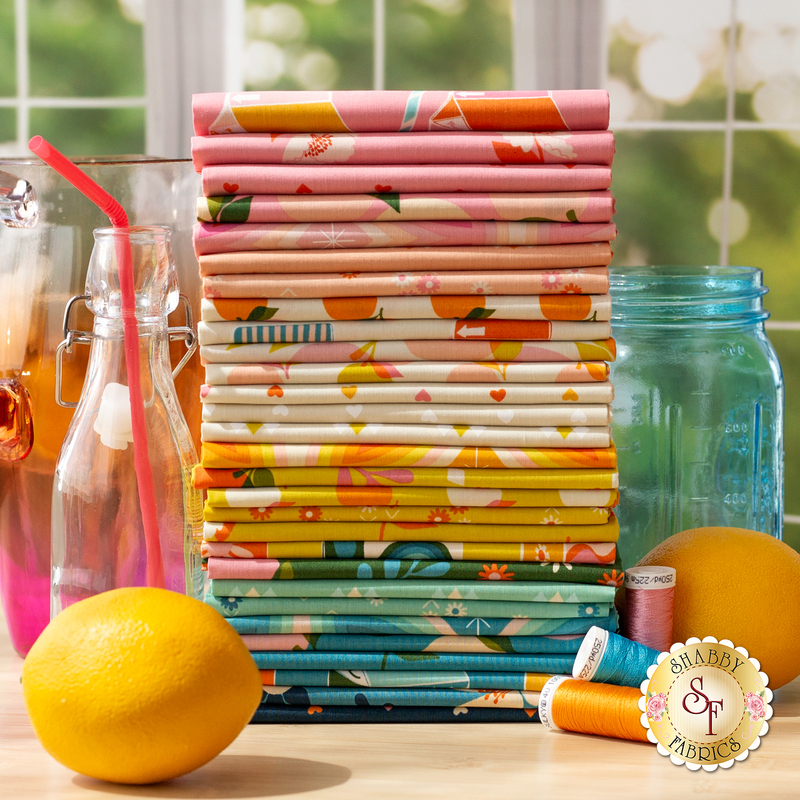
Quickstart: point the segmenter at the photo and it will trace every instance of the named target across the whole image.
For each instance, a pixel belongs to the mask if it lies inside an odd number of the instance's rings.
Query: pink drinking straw
[[[159,539],[159,532],[153,475],[149,458],[144,405],[141,385],[138,323],[135,314],[135,292],[130,241],[128,237],[114,237],[119,269],[125,356],[129,385],[135,470],[146,546],[146,578],[148,586],[165,588],[165,579]],[[126,231],[130,228],[127,214],[117,200],[108,193],[41,136],[34,136],[29,143],[29,149],[87,197],[108,216],[115,229]]]

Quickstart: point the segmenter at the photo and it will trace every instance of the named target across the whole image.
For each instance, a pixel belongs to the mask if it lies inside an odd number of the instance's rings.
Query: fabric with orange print
[[[414,445],[274,444],[242,444],[206,442],[201,447],[201,467],[208,469],[251,470],[255,468],[268,468],[264,472],[237,476],[237,484],[227,484],[232,479],[220,473],[214,475],[214,480],[225,480],[225,485],[242,485],[242,480],[249,484],[265,486],[296,485],[300,476],[307,475],[310,479],[299,482],[323,485],[412,485],[482,486],[487,479],[500,486],[512,476],[540,482],[548,474],[559,480],[579,480],[583,488],[601,474],[596,471],[616,468],[617,456],[616,448],[517,448],[461,447]],[[202,480],[203,469],[197,467],[195,480]],[[526,475],[525,470],[537,470],[539,477]],[[602,480],[607,480],[611,472],[602,472]],[[438,480],[445,482],[419,484],[423,481]],[[595,470],[594,474],[586,474],[585,469]],[[285,467],[303,470],[277,470]],[[337,466],[343,469],[323,469]],[[602,488],[613,488],[610,483]],[[415,467],[414,471],[402,468]]]
[[[590,321],[572,322],[554,322],[539,320],[462,319],[416,320],[316,321],[287,323],[233,322],[199,322],[198,327],[198,339],[201,346],[220,344],[287,344],[367,340],[374,341],[401,341],[424,340],[450,341],[475,340],[548,341],[603,340],[611,336],[611,322]]]
[[[201,397],[205,406],[239,405],[263,408],[262,413],[283,415],[283,411],[274,411],[274,407],[292,408],[296,406],[336,406],[358,404],[371,405],[408,404],[424,408],[444,404],[470,404],[500,408],[525,405],[533,409],[563,407],[569,413],[579,410],[607,408],[614,396],[612,383],[607,382],[596,384],[509,384],[501,388],[494,384],[445,383],[332,385],[305,384],[273,385],[206,385],[201,388]],[[572,423],[582,421],[579,415],[571,418]]]
[[[613,392],[612,384],[608,382],[609,366],[603,361],[569,362],[565,364],[485,361],[453,362],[405,362],[352,361],[308,364],[288,363],[254,363],[206,364],[206,383],[212,386],[268,385],[267,397],[280,401],[289,386],[296,384],[312,384],[315,391],[339,391],[350,401],[361,388],[356,384],[404,384],[415,381],[448,384],[485,383],[492,399],[499,402],[516,387],[511,384],[555,384],[547,390],[562,390],[554,399],[539,402],[566,402],[610,402],[610,400],[589,400],[584,393],[588,387],[576,387],[569,384],[603,382],[600,392]],[[414,401],[427,402],[426,394],[415,394]]]
[[[411,581],[432,579],[499,583],[519,581],[530,582],[554,581],[605,585],[616,587],[616,582],[609,573],[622,576],[621,570],[611,569],[603,565],[579,563],[561,564],[555,573],[550,562],[493,562],[412,560],[314,559],[279,560],[273,559],[212,557],[207,560],[207,572],[210,579],[277,581],[292,580],[348,580],[360,582],[374,579]]]
[[[253,542],[290,541],[407,541],[456,541],[532,543],[551,542],[617,542],[619,535],[619,524],[613,513],[607,523],[599,525],[505,525],[499,522],[494,524],[422,523],[385,523],[375,522],[343,523],[319,521],[312,524],[305,522],[292,522],[275,525],[267,523],[204,523],[203,536],[207,541]]]
[[[512,91],[434,91],[269,91],[194,94],[192,100],[192,115],[195,135],[243,133],[318,132],[524,131],[603,130],[608,127],[609,99],[606,90]]]
[[[586,242],[611,242],[617,237],[614,223],[575,223],[512,221],[403,221],[398,222],[250,223],[196,223],[193,230],[194,249],[197,256],[213,254],[253,251],[292,250],[329,250],[337,248],[375,248],[408,247],[555,245]]]
[[[611,515],[608,507],[561,508],[557,507],[539,508],[503,508],[501,512],[495,507],[407,506],[349,506],[341,505],[321,506],[290,500],[293,490],[283,489],[281,495],[287,498],[278,506],[242,508],[217,507],[206,504],[204,511],[204,520],[210,522],[315,522],[320,520],[342,522],[378,521],[382,522],[493,523],[501,521],[505,524],[550,525],[573,524],[605,524]]]
[[[453,270],[448,272],[356,272],[304,274],[298,272],[263,275],[257,274],[223,274],[204,277],[202,281],[205,298],[268,298],[277,294],[301,298],[366,297],[381,294],[391,296],[452,294],[513,295],[607,293],[609,287],[608,268],[600,267],[555,268],[484,271]],[[426,258],[415,264],[418,269],[438,267]],[[279,265],[288,269],[294,265]],[[335,265],[327,263],[327,269]],[[391,264],[382,264],[384,269]]]
[[[607,426],[612,419],[609,405],[571,405],[511,406],[471,404],[399,404],[383,403],[346,405],[340,404],[275,406],[260,404],[214,404],[207,401],[203,403],[202,418],[204,422],[230,422],[265,423],[278,419],[282,422],[298,423],[325,422],[348,423],[352,421],[407,424],[429,423],[469,425],[530,425],[567,426],[577,424],[592,426]]]
[[[532,131],[504,133],[481,131],[449,131],[444,136],[438,131],[367,133],[240,133],[193,137],[191,143],[192,161],[197,172],[210,165],[239,164],[329,164],[336,163],[359,164],[473,164],[538,163],[611,165],[615,151],[613,132],[599,130],[593,131],[540,133]]]
[[[336,195],[224,195],[212,197],[199,197],[197,201],[197,217],[200,221],[229,223],[290,222],[406,221],[425,220],[520,220],[559,222],[610,222],[615,212],[615,200],[609,190],[583,192],[513,193],[383,193]]]
[[[611,314],[610,295],[564,294],[560,295],[502,296],[456,296],[422,295],[399,297],[300,299],[272,298],[264,300],[249,300],[202,299],[201,314],[204,322],[286,322],[324,320],[338,321],[351,320],[459,319],[494,320],[609,321]]]
[[[216,196],[228,194],[335,194],[455,192],[566,192],[607,190],[611,184],[611,170],[609,166],[578,164],[528,164],[511,163],[498,165],[472,164],[467,167],[457,164],[371,165],[290,165],[231,164],[207,166],[202,171],[202,191],[205,196]]]
[[[254,558],[264,559],[343,560],[360,559],[364,560],[425,561],[476,562],[490,578],[495,569],[502,571],[502,565],[508,562],[543,563],[548,575],[561,573],[559,580],[569,580],[567,575],[573,571],[567,564],[604,564],[603,580],[617,582],[620,573],[606,572],[608,565],[614,564],[617,556],[615,543],[598,542],[576,543],[521,543],[385,541],[379,542],[216,542],[204,540],[201,545],[202,558],[216,557],[229,559]]]
[[[413,272],[431,273],[444,271],[471,275],[473,282],[485,277],[479,273],[496,274],[504,270],[560,270],[608,266],[614,254],[606,241],[551,245],[416,247],[367,248],[318,250],[248,251],[204,255],[199,258],[201,276],[279,273],[285,275],[311,273],[327,273],[337,275],[342,285],[352,283],[360,273]],[[388,295],[406,294],[519,294],[523,292],[488,292],[477,282],[474,287],[470,284],[466,289],[450,292],[413,292],[411,286],[403,286],[403,292],[384,292]],[[271,297],[292,298],[283,287],[270,294],[245,294],[237,296],[248,298]],[[559,294],[571,278],[564,272],[564,280],[556,282],[552,288]],[[607,288],[591,293],[607,293]],[[332,297],[347,296],[334,293]],[[529,294],[541,294],[538,290]]]

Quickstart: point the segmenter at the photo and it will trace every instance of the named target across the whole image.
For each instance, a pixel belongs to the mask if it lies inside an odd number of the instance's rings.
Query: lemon
[[[22,672],[24,699],[33,727],[44,748],[58,761],[77,772],[111,782],[141,784],[167,780],[197,769],[229,745],[251,718],[262,696],[260,673],[240,637],[221,615],[200,601],[160,588],[124,588],[100,594],[68,607],[53,619],[28,653]]]
[[[760,661],[762,669],[768,675],[770,688],[776,689],[794,679],[800,672],[800,554],[780,541],[763,533],[738,528],[708,527],[684,531],[667,539],[645,556],[637,566],[661,565],[676,568],[673,642],[684,642],[690,637],[728,639],[747,650],[752,657]]]

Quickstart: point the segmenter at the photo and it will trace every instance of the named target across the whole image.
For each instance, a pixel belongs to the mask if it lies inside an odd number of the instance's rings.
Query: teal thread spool
[[[657,661],[658,651],[627,639],[614,633],[594,626],[587,633],[575,658],[572,674],[575,679],[625,686],[638,687],[647,679],[647,669]]]

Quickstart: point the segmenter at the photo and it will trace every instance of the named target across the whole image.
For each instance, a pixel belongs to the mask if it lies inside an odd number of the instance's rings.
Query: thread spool
[[[648,741],[647,732],[641,723],[641,711],[638,705],[642,695],[638,688],[595,683],[571,679],[565,676],[557,676],[550,679],[541,691],[538,709],[540,722],[552,730],[562,730],[636,741]]]
[[[626,604],[622,632],[625,637],[648,647],[661,651],[668,651],[673,641],[673,609],[676,572],[674,568],[659,566],[630,567],[625,573]]]
[[[656,662],[659,651],[650,648],[609,631],[593,626],[586,634],[576,655],[572,671],[573,679],[624,686],[639,687],[647,678],[647,668]]]

